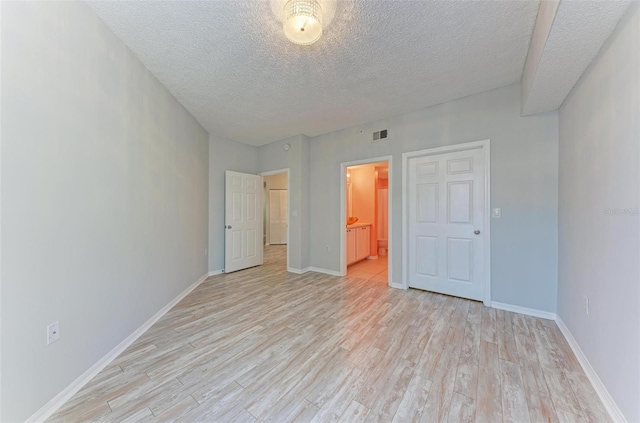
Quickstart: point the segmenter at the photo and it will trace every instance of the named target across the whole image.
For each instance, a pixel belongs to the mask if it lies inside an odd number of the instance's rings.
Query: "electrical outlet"
[[[586,315],[589,315],[589,299],[585,294],[583,302],[584,306],[584,310]]]
[[[59,338],[59,321],[57,321],[47,326],[47,345],[57,341]]]

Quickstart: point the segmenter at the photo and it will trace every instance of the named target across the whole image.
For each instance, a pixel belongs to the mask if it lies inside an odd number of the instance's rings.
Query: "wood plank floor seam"
[[[154,422],[449,422],[454,423],[495,422],[610,422],[609,416],[571,350],[554,322],[485,307],[481,303],[418,290],[401,291],[387,287],[386,257],[356,263],[344,278],[309,272],[301,275],[286,273],[286,246],[265,247],[265,265],[238,272],[210,277],[173,308],[54,414],[49,421]]]

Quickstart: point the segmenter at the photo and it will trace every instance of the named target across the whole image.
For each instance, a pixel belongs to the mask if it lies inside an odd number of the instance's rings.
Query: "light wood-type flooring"
[[[387,256],[381,256],[377,259],[371,260],[366,259],[348,266],[347,271],[347,276],[350,278],[357,278],[387,284],[388,282],[388,269]]]
[[[209,278],[168,313],[56,413],[50,421],[68,421],[293,422],[604,422],[610,419],[555,323],[550,321],[484,307],[481,303],[417,290],[403,291],[389,288],[386,284],[353,277],[339,278],[316,273],[296,275],[285,272],[284,246],[271,246],[265,252],[265,266]]]

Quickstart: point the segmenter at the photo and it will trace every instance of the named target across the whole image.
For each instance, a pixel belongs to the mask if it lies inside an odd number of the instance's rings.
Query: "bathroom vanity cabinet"
[[[370,256],[371,224],[362,223],[362,224],[349,225],[346,230],[347,240],[347,266],[358,261],[365,259]]]

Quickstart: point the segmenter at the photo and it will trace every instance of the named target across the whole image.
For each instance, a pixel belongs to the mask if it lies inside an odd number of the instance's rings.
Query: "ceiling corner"
[[[542,0],[539,10],[522,76],[522,115],[524,116],[558,109],[611,34],[631,3],[631,0],[620,0],[600,2],[592,1]]]

